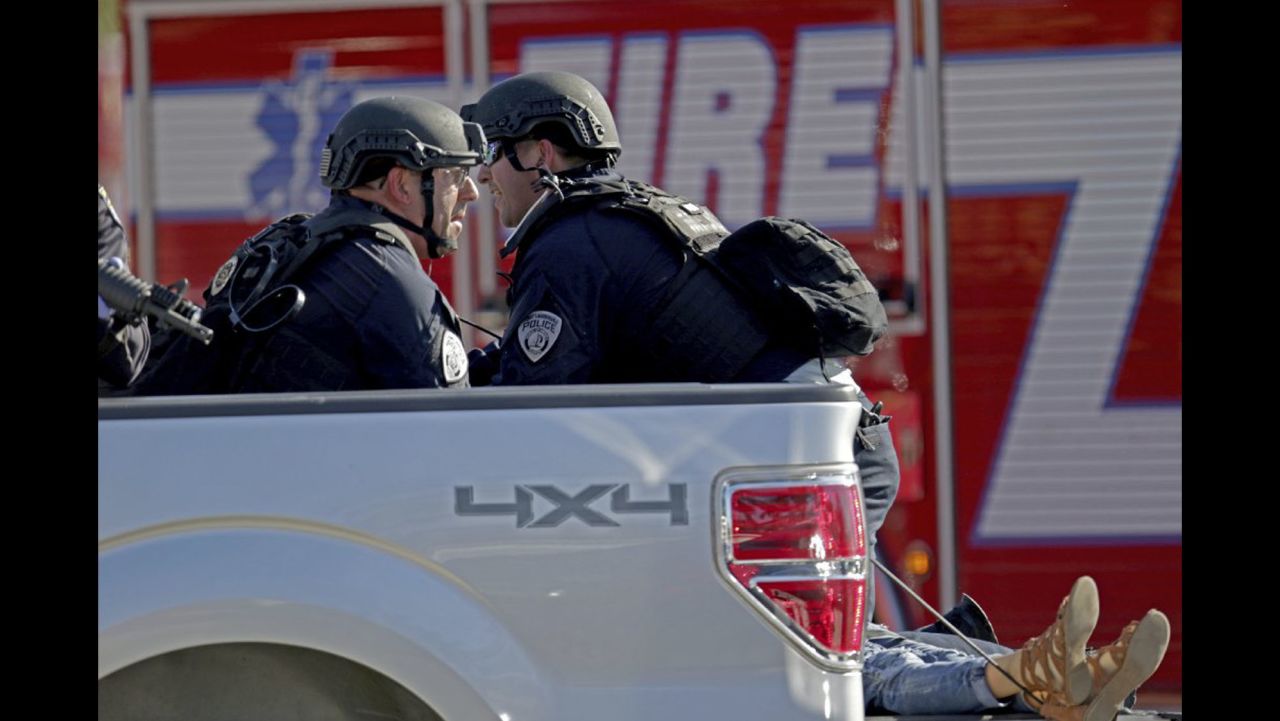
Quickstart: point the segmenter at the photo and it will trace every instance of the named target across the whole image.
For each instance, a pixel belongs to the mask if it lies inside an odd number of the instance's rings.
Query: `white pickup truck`
[[[100,399],[98,433],[99,547],[98,655],[99,719],[426,719],[502,721],[740,719],[863,719],[860,658],[865,620],[866,539],[851,439],[861,410],[850,387],[790,384],[715,386],[682,384],[113,399]]]

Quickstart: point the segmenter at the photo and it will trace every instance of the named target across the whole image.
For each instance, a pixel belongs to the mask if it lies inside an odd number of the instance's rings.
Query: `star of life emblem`
[[[562,328],[562,319],[549,311],[534,311],[519,326],[517,335],[520,347],[526,356],[531,362],[536,363],[549,351],[556,341]]]
[[[238,260],[238,256],[233,256],[220,267],[215,276],[211,284],[210,291],[211,295],[216,295],[222,291],[234,273]]]
[[[442,363],[445,382],[451,384],[461,380],[466,374],[468,370],[468,363],[465,348],[459,337],[451,331],[445,331],[442,346]]]

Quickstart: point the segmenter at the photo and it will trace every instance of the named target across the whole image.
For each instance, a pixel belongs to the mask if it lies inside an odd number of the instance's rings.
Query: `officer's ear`
[[[410,171],[402,166],[397,165],[388,172],[387,177],[386,190],[393,199],[400,203],[409,203],[418,192]]]
[[[557,173],[565,170],[563,160],[558,148],[551,140],[543,138],[537,140],[539,153],[539,157],[535,167],[545,167],[553,173]]]

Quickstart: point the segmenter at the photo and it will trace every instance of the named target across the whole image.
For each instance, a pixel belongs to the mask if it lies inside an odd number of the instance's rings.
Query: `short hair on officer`
[[[370,99],[357,104],[345,113],[329,136],[321,156],[320,173],[324,186],[334,190],[346,190],[380,177],[396,163],[418,172],[435,167],[472,166],[478,163],[484,150],[485,137],[477,124],[462,121],[458,115],[444,105],[427,99],[403,96],[388,96]]]
[[[566,72],[547,71],[522,74],[494,85],[475,103],[462,106],[460,114],[464,120],[479,123],[489,141],[512,141],[527,137],[549,140],[569,154],[590,162],[603,161],[614,164],[622,149],[612,112],[599,89],[582,77]]]

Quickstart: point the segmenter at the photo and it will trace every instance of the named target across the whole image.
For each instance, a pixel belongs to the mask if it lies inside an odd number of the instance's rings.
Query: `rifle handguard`
[[[99,279],[97,292],[109,306],[120,314],[130,324],[140,323],[144,315],[152,315],[162,326],[174,328],[208,345],[213,337],[213,330],[199,323],[203,309],[180,296],[186,285],[185,279],[171,287],[147,283],[135,277],[124,267],[102,258],[98,262]]]

